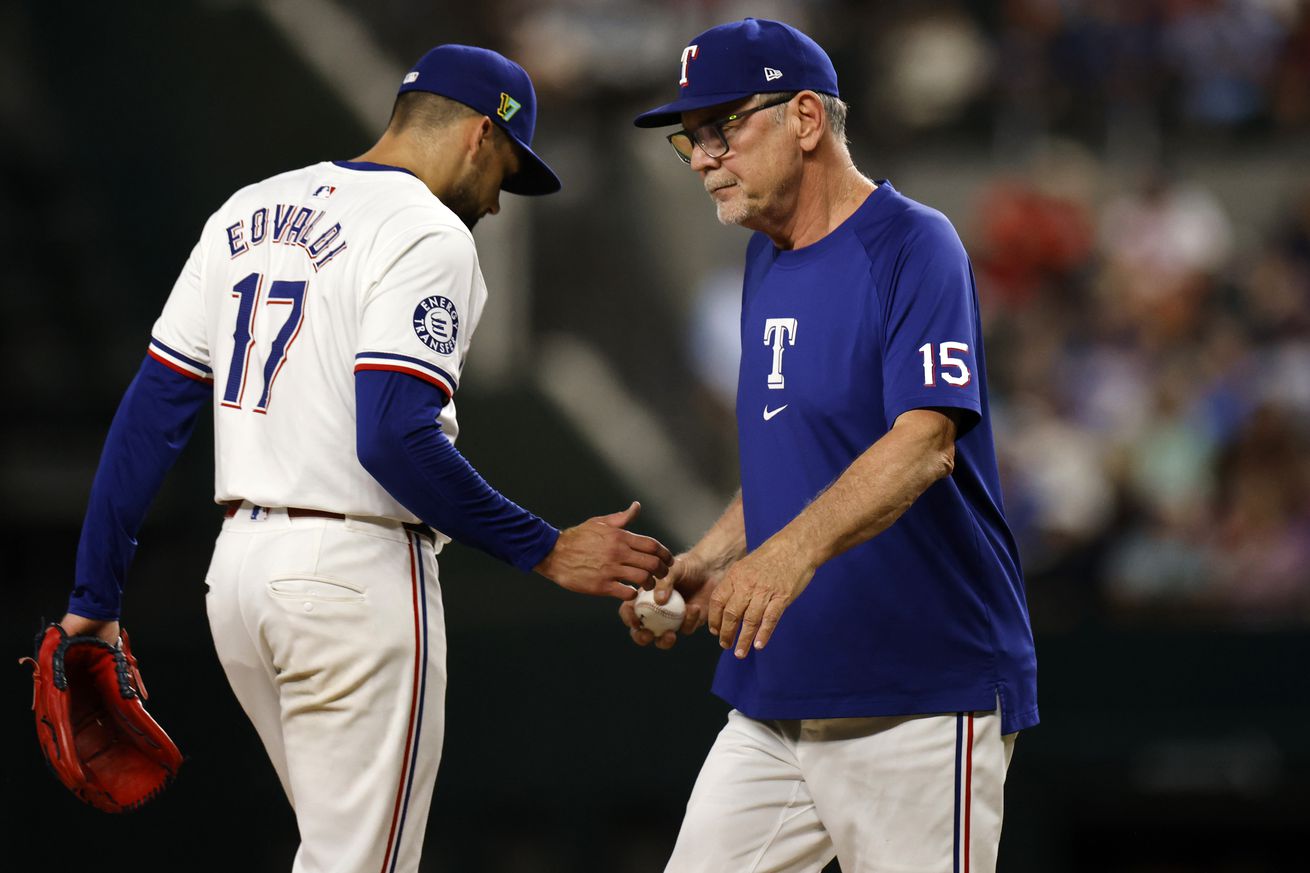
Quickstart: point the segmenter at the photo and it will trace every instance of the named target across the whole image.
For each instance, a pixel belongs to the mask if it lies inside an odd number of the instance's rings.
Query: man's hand
[[[784,610],[804,589],[813,577],[816,567],[801,550],[775,537],[731,566],[715,589],[710,600],[708,619],[710,631],[719,637],[721,648],[728,649],[736,639],[735,656],[739,659],[745,658],[753,644],[755,649],[761,649],[766,645]]]
[[[687,605],[680,633],[687,635],[694,633],[705,621],[711,595],[722,573],[713,571],[707,563],[691,553],[685,553],[676,557],[670,570],[656,586],[655,596],[657,603],[667,603],[669,590],[676,588],[683,596]],[[657,638],[651,631],[640,626],[631,602],[625,602],[620,606],[619,613],[621,620],[630,630],[630,635],[635,643],[644,646],[654,642],[657,648],[669,649],[677,642],[677,633],[671,630]]]
[[[657,540],[630,532],[624,529],[640,512],[640,504],[634,501],[625,511],[596,517],[562,531],[554,548],[534,569],[567,590],[593,595],[615,597],[626,601],[636,597],[636,588],[653,588],[656,580],[666,575],[673,560],[671,552]]]
[[[87,635],[95,636],[112,645],[117,645],[120,637],[120,626],[118,620],[108,621],[103,621],[91,619],[68,612],[59,622],[65,631],[71,636]]]

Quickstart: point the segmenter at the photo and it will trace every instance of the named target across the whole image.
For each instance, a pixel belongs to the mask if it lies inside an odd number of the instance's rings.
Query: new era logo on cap
[[[764,72],[766,81],[773,81],[782,77],[783,75],[781,71],[770,67],[765,67]]]
[[[410,84],[418,80],[420,74],[416,71],[411,71],[405,76],[403,80],[403,84]]]

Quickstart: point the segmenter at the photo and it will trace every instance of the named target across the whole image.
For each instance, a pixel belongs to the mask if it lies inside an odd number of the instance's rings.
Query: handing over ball
[[[633,603],[633,609],[641,627],[651,631],[657,638],[667,631],[676,631],[681,628],[685,613],[685,600],[677,590],[671,590],[669,600],[661,606],[655,602],[653,589],[641,591]]]

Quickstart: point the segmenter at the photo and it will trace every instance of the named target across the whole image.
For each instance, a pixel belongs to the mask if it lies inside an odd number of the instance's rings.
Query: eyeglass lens
[[[698,144],[707,156],[713,158],[721,157],[728,151],[728,147],[715,124],[706,124],[689,133],[684,131],[670,135],[669,140],[681,158],[686,162],[690,162],[694,148]]]

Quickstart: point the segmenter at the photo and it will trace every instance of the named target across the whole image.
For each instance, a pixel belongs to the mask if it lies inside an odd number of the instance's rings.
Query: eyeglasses
[[[699,126],[693,130],[682,129],[667,136],[668,140],[683,163],[690,164],[694,148],[699,147],[707,157],[718,159],[725,155],[730,148],[723,125],[738,121],[756,112],[781,105],[790,101],[796,95],[790,94],[743,111],[737,112]]]

